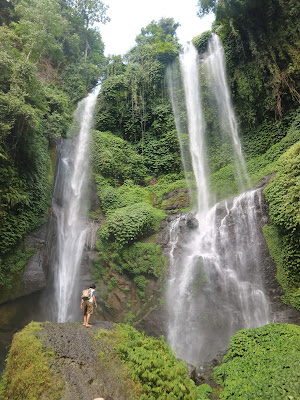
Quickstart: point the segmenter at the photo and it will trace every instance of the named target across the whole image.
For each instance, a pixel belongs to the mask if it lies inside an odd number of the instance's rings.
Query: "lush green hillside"
[[[82,1],[35,0],[33,1],[15,0],[11,2],[1,1],[0,52],[0,218],[0,286],[10,286],[12,281],[24,267],[26,261],[35,250],[31,249],[24,251],[23,242],[26,234],[43,222],[41,218],[51,203],[51,197],[55,158],[51,150],[55,145],[55,139],[65,135],[72,118],[72,112],[77,101],[86,95],[99,79],[104,58],[103,53],[104,46],[98,31],[91,28],[90,23],[96,20],[105,20],[105,6],[101,3],[86,10]]]

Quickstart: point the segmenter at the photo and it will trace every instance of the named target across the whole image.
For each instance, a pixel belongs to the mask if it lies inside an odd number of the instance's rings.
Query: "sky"
[[[104,25],[100,25],[100,31],[105,47],[104,56],[116,54],[124,54],[132,48],[135,44],[135,38],[152,20],[158,21],[162,18],[172,18],[181,25],[177,30],[177,34],[179,41],[183,45],[204,31],[209,30],[214,19],[214,15],[209,15],[201,19],[197,16],[197,0],[186,0],[182,1],[178,0],[104,0],[103,2],[110,7],[106,13],[112,20]]]

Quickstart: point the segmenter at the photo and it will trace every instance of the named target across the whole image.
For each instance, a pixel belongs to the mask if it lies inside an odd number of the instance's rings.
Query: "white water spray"
[[[170,259],[171,269],[167,292],[167,301],[169,312],[169,320],[167,340],[170,345],[176,352],[177,356],[193,364],[209,360],[227,347],[231,336],[239,329],[258,327],[270,322],[270,314],[261,279],[260,269],[262,257],[257,239],[260,229],[257,216],[260,206],[260,200],[261,192],[252,190],[241,195],[229,203],[225,202],[218,204],[208,211],[200,220],[200,227],[196,231],[186,232],[184,237],[179,230],[179,219],[174,221],[170,228],[170,234],[172,238],[172,253]],[[178,239],[176,244],[174,238]]]
[[[74,127],[77,131],[72,140],[68,139],[63,143],[61,162],[59,166],[57,181],[59,187],[54,188],[60,193],[53,202],[53,209],[57,219],[57,251],[56,260],[54,268],[55,306],[55,319],[59,322],[64,322],[69,320],[73,320],[79,307],[78,296],[78,278],[83,251],[86,240],[88,230],[86,192],[89,179],[89,151],[90,135],[93,118],[93,114],[100,87],[98,86],[95,90],[79,103],[74,115]],[[74,293],[77,299],[74,302]]]
[[[202,109],[198,66],[196,50],[190,46],[180,58],[182,77],[184,87],[190,142],[190,149],[197,190],[198,206],[196,217],[200,227],[182,235],[182,220],[174,221],[170,228],[170,275],[167,291],[167,303],[169,312],[167,340],[178,356],[193,364],[209,360],[227,347],[231,336],[239,329],[261,326],[269,322],[269,309],[260,277],[261,255],[257,240],[260,230],[257,217],[260,207],[260,191],[246,192],[232,201],[224,202],[209,209],[209,201],[208,170],[206,165],[205,130],[204,114]],[[204,60],[216,95],[219,110],[220,126],[229,131],[235,155],[239,182],[241,190],[249,183],[238,134],[237,127],[226,78],[223,50],[218,38],[213,36],[209,50]],[[174,107],[175,115],[178,108]]]
[[[207,73],[214,86],[214,94],[217,102],[220,121],[223,133],[231,135],[232,142],[234,147],[235,161],[236,171],[239,183],[240,189],[243,190],[250,185],[250,180],[248,175],[244,158],[238,133],[238,126],[233,107],[226,77],[226,71],[224,51],[219,36],[213,33],[208,43],[208,51],[203,62],[207,67]]]
[[[197,51],[193,45],[189,45],[181,56],[180,61],[183,79],[187,113],[188,121],[188,129],[190,141],[190,150],[195,178],[197,187],[197,204],[198,212],[204,212],[208,210],[209,200],[209,193],[207,179],[208,174],[205,159],[205,125],[203,115],[203,109],[201,100]]]

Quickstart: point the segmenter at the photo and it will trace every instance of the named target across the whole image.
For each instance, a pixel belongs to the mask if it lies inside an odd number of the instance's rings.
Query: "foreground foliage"
[[[165,342],[163,337],[155,339],[137,331],[133,328],[127,325],[117,325],[113,335],[117,339],[116,351],[120,358],[127,365],[132,380],[141,384],[144,393],[140,397],[141,400],[168,399],[205,400],[212,389],[207,385],[196,387],[195,383],[188,378],[188,370],[185,362],[177,360],[174,354]],[[105,332],[101,332],[98,338],[105,337]]]
[[[300,390],[299,378],[300,370],[300,327],[295,325],[283,324],[270,324],[263,327],[254,329],[242,330],[235,334],[231,340],[228,352],[224,358],[221,366],[217,367],[214,376],[219,384],[225,385],[224,389],[221,393],[219,398],[233,400],[237,399],[250,400],[256,399],[289,400],[298,399]]]

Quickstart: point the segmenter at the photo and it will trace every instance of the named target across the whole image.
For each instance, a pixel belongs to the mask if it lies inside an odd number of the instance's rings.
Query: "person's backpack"
[[[84,289],[82,292],[82,297],[81,295],[82,300],[89,300],[91,296],[91,290],[90,288],[88,289]]]

